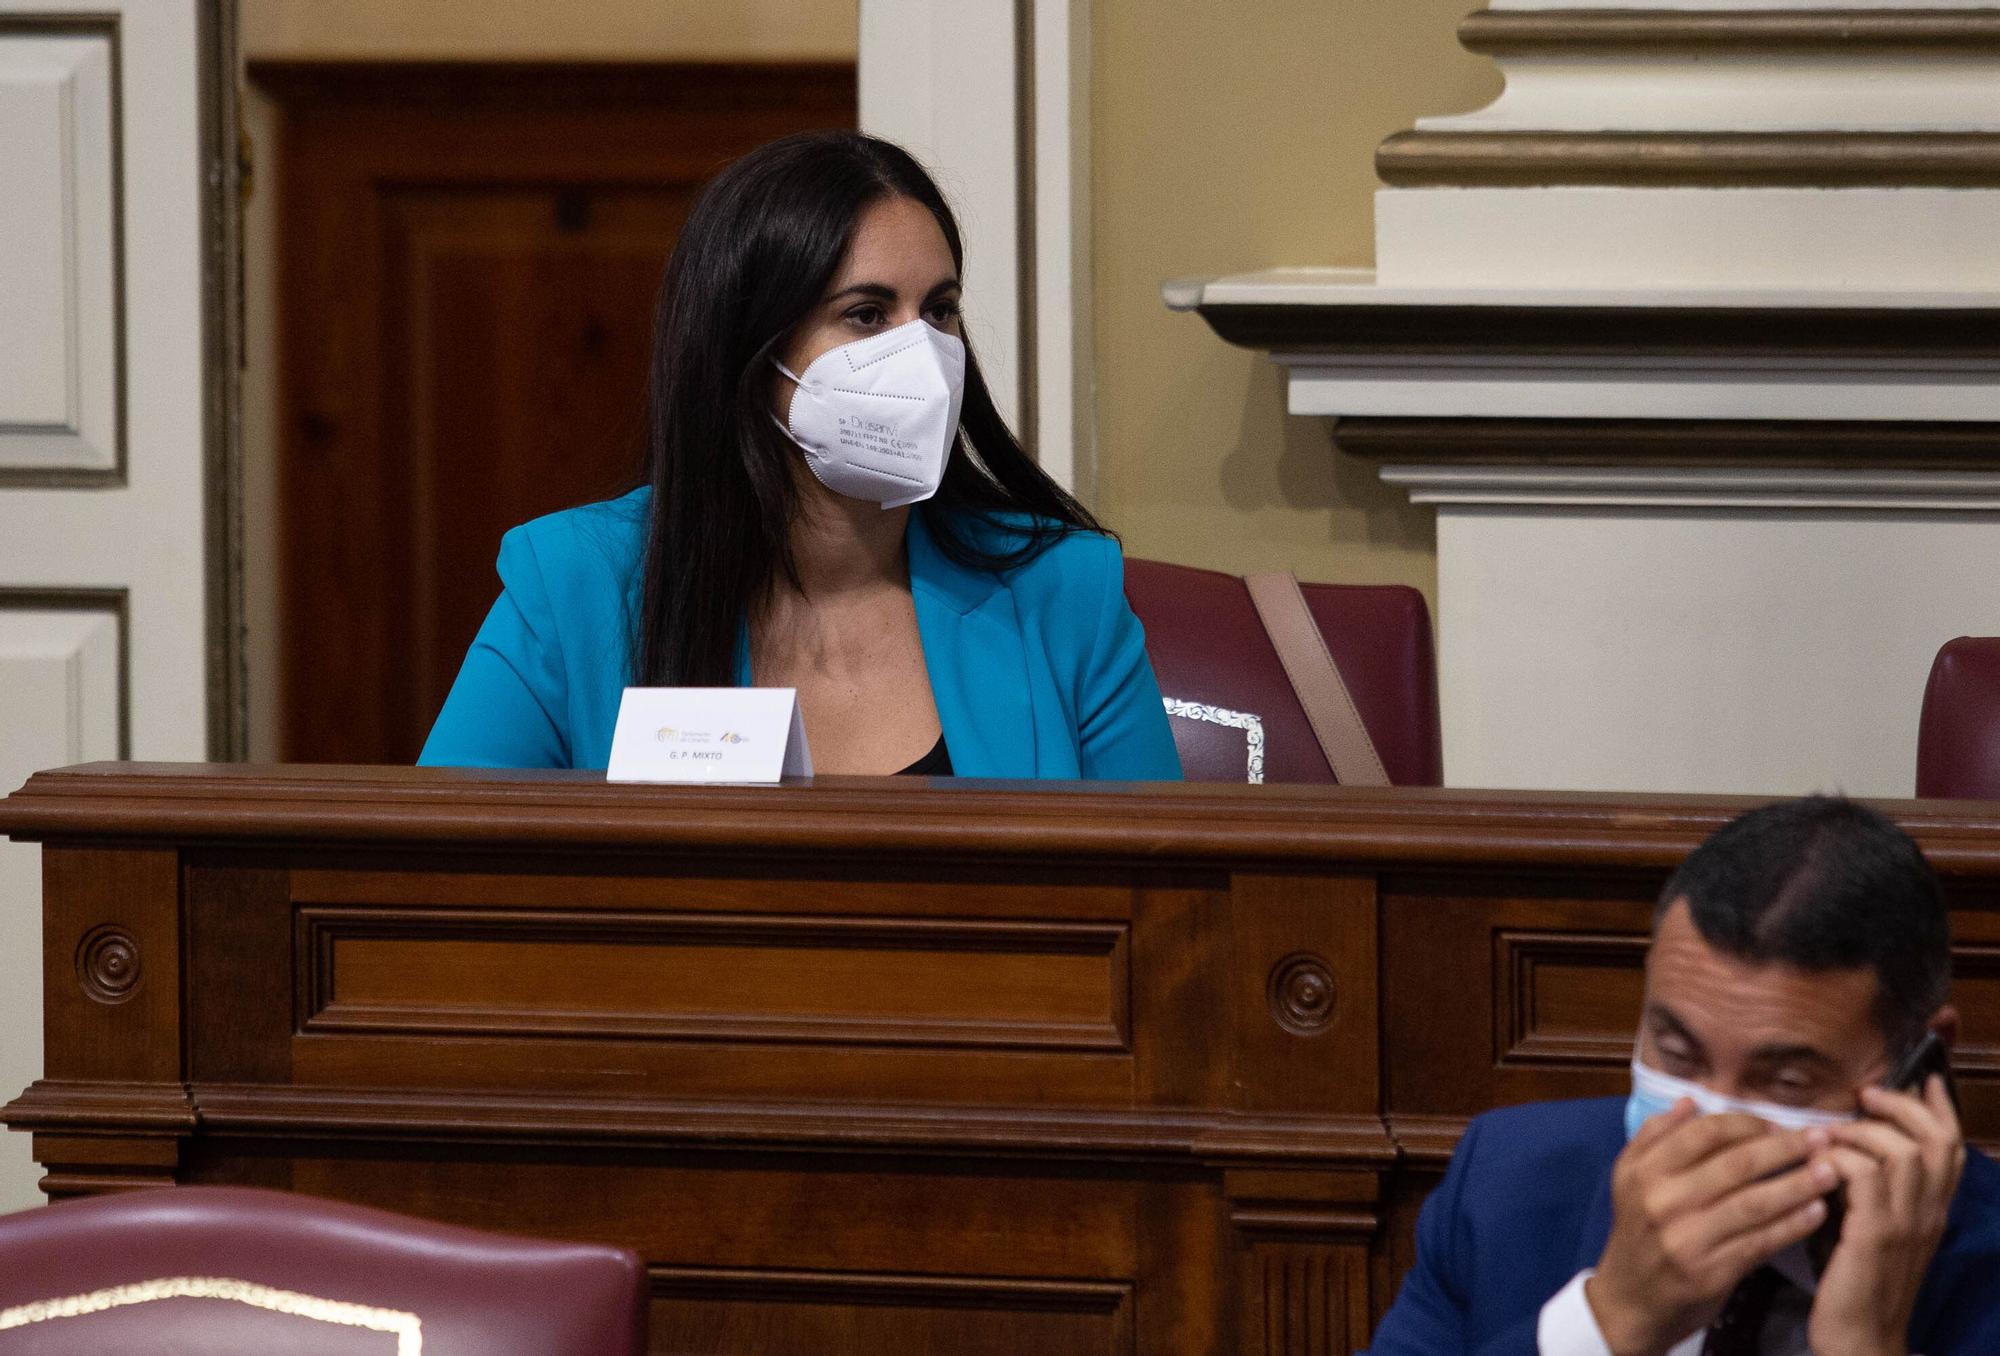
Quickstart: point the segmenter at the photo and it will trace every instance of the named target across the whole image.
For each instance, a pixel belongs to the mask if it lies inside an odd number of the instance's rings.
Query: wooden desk
[[[587,775],[103,765],[39,775],[0,807],[0,831],[44,842],[48,1075],[9,1106],[59,1196],[174,1181],[280,1186],[481,1226],[635,1247],[654,1269],[656,1352],[1341,1352],[1362,1344],[1408,1262],[1413,1215],[1471,1113],[1507,1101],[1623,1092],[1651,901],[1669,867],[1746,801],[1287,788],[1100,788],[834,779],[783,789],[612,788]],[[1896,805],[1951,886],[1968,1040],[1958,1061],[1974,1134],[2000,1134],[2000,817],[1993,806]]]

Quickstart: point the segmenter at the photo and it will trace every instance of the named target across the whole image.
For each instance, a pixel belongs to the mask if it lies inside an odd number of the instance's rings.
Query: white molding
[[[1966,56],[1917,62],[1892,54],[1731,57],[1635,49],[1590,57],[1523,54],[1496,58],[1506,77],[1505,90],[1493,103],[1467,114],[1418,118],[1414,126],[1426,132],[1577,131],[1778,132],[1811,131],[1893,132],[1990,130],[2000,125],[2000,104],[1991,93],[2000,81],[2000,56]]]
[[[1705,361],[1560,358],[1426,361],[1274,354],[1286,370],[1288,411],[1293,414],[1349,417],[1911,421],[2000,422],[2000,364],[1961,370],[1910,367],[1894,360],[1868,366],[1851,362],[1757,364],[1740,358]]]
[[[1842,356],[1772,359],[1724,353],[1701,357],[1578,353],[1525,356],[1511,352],[1438,354],[1285,352],[1271,354],[1287,373],[1287,408],[1292,415],[1373,417],[2000,422],[2000,360],[1933,361]],[[1293,268],[1166,284],[1162,294],[1173,309],[1234,306],[1311,311],[1436,308],[1441,331],[1452,324],[1450,312],[1482,308],[1769,311],[1874,310],[1946,314],[1969,310],[2000,310],[2000,289],[1943,291],[1812,287],[1534,287],[1383,285],[1365,270]]]
[[[1699,288],[1893,292],[1925,295],[1963,290],[1993,294],[2000,284],[2000,191],[1939,188],[1650,188],[1578,186],[1574,187],[1380,189],[1375,198],[1378,277],[1391,285],[1689,290]]]
[[[932,0],[864,0],[860,7],[858,82],[861,129],[904,146],[933,173],[958,216],[966,256],[963,304],[968,334],[1001,414],[1017,428],[1020,409],[1020,171],[1017,22],[1014,3],[943,6]]]
[[[1900,471],[1861,469],[1760,468],[1558,467],[1554,466],[1386,464],[1379,471],[1384,482],[1404,488],[1413,503],[1458,505],[1787,510],[1829,509],[1862,512],[1956,511],[2000,513],[2000,472]]]
[[[1992,0],[1651,0],[1635,5],[1609,5],[1603,0],[1488,0],[1488,7],[1497,10],[1590,10],[1613,9],[1760,12],[1797,10],[1807,8],[1818,10],[1980,10],[1992,7]]]
[[[1032,382],[1035,425],[1031,442],[1041,466],[1063,486],[1087,498],[1095,481],[1095,419],[1093,390],[1090,158],[1091,0],[1025,0],[1033,5],[1033,304],[1035,311]]]
[[[1878,287],[1790,286],[1737,286],[1673,283],[1651,286],[1624,284],[1599,286],[1483,283],[1402,284],[1381,280],[1376,270],[1332,267],[1290,267],[1166,283],[1161,291],[1170,310],[1192,310],[1204,305],[1333,306],[1363,307],[1418,306],[1727,308],[1748,310],[1889,308],[1939,311],[2000,308],[2000,288],[1904,289]]]
[[[1071,489],[1088,486],[1094,422],[1089,380],[1089,0],[992,0],[980,5],[942,6],[934,0],[861,0],[858,68],[861,127],[909,149],[933,172],[959,216],[966,254],[965,301],[968,332],[1000,412],[1058,481]]]

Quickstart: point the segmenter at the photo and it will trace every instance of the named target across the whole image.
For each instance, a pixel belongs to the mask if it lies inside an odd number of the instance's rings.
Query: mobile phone
[[[1920,1096],[1934,1072],[1943,1078],[1946,1090],[1955,1108],[1959,1104],[1947,1048],[1935,1031],[1927,1033],[1883,1084],[1886,1088],[1914,1093]]]
[[[1935,1031],[1928,1032],[1881,1084],[1884,1088],[1922,1095],[1932,1073],[1942,1076],[1947,1094],[1955,1109],[1960,1105],[1950,1065],[1949,1050]],[[1816,1276],[1822,1275],[1838,1242],[1845,1211],[1844,1188],[1837,1188],[1825,1197],[1828,1209],[1825,1220],[1806,1241],[1806,1253]]]

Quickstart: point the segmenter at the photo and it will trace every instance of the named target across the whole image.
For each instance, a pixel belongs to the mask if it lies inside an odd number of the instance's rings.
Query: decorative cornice
[[[1365,271],[1296,269],[1169,285],[1168,305],[1197,311],[1227,341],[1267,351],[1288,370],[1288,408],[1295,414],[1406,419],[1673,420],[1858,424],[2000,424],[2000,292],[1904,293],[1841,290],[1468,288],[1380,286]]]
[[[1748,467],[1761,465],[1827,469],[1893,465],[1905,470],[2000,468],[2000,423],[1586,419],[1349,418],[1338,419],[1333,434],[1340,449],[1368,460],[1439,465]]]
[[[1639,48],[1651,54],[1674,48],[1710,54],[1868,54],[1917,52],[1936,55],[2000,53],[2000,9],[1744,10],[1603,9],[1479,10],[1464,18],[1457,33],[1466,50],[1494,57],[1522,55],[1578,55]]]
[[[1379,300],[1267,304],[1203,300],[1196,309],[1222,339],[1240,346],[1290,354],[1469,355],[1502,358],[1591,355],[1639,358],[1728,356],[1735,359],[1901,359],[2000,361],[2000,295],[1989,308],[1945,310],[1896,308],[1876,305],[1785,307],[1724,306],[1679,302],[1664,293],[1655,305],[1542,302],[1525,293],[1516,302],[1499,293],[1457,303],[1407,300],[1386,289]]]
[[[1796,468],[1699,468],[1604,465],[1588,466],[1385,464],[1379,473],[1385,482],[1406,489],[1413,504],[1711,509],[2000,512],[2000,471],[1966,472]]]
[[[1378,148],[1375,165],[1382,182],[1396,188],[1597,186],[1717,188],[2000,187],[2000,132],[1791,131],[1787,132],[1576,131],[1505,130],[1501,131],[1416,130],[1393,135]]]

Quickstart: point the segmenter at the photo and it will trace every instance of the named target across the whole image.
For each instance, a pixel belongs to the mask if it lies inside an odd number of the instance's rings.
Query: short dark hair
[[[1948,915],[1936,876],[1911,837],[1884,816],[1842,797],[1814,796],[1762,807],[1734,819],[1705,840],[1674,873],[1660,896],[1654,922],[1674,903],[1684,899],[1700,937],[1725,954],[1755,962],[1780,962],[1808,971],[1871,968],[1879,979],[1875,1020],[1893,1050],[1915,1042],[1948,993],[1950,962]]]

